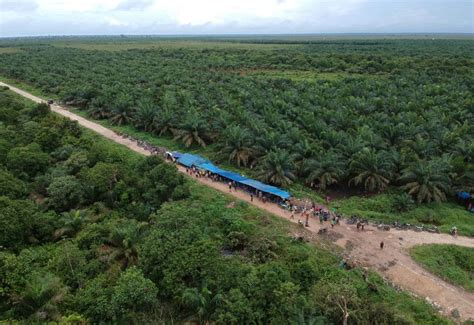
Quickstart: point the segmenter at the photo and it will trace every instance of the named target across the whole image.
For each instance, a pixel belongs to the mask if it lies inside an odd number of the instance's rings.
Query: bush
[[[392,211],[395,212],[405,212],[410,210],[414,208],[415,204],[414,200],[413,200],[412,196],[406,193],[402,193],[397,195],[393,196],[392,203]]]
[[[24,182],[16,178],[9,172],[5,170],[0,169],[0,196],[6,196],[13,199],[23,198],[28,193],[27,188]]]
[[[47,189],[48,197],[48,202],[50,206],[60,212],[69,210],[75,207],[80,204],[83,198],[83,192],[81,183],[73,176],[63,176],[54,179]]]
[[[7,167],[13,172],[17,174],[26,178],[31,178],[35,176],[39,173],[45,171],[49,164],[49,155],[43,152],[38,144],[34,143],[24,147],[18,147],[11,149],[7,156]]]

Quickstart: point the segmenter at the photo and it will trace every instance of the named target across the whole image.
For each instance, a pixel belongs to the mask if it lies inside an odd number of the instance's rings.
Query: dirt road
[[[441,312],[449,316],[453,309],[457,309],[463,320],[474,318],[474,295],[456,286],[450,284],[429,273],[413,261],[409,256],[408,249],[414,245],[435,243],[454,244],[474,248],[474,238],[462,237],[455,238],[446,234],[433,234],[424,232],[402,231],[395,230],[381,231],[369,226],[364,232],[357,231],[355,226],[342,224],[328,231],[338,235],[337,244],[345,249],[345,254],[359,264],[375,269],[388,280],[394,284],[432,302],[435,306],[439,306]],[[121,137],[111,130],[77,115],[55,104],[51,109],[55,112],[77,122],[81,125],[140,154],[149,155],[151,154],[133,141]],[[254,205],[273,214],[293,222],[297,222],[298,216],[293,220],[289,220],[290,214],[276,205],[269,203],[264,204],[256,198],[252,203],[247,193],[239,191],[233,191],[229,193],[227,185],[203,178],[195,179],[208,186]],[[0,82],[0,85],[8,86],[11,90],[37,103],[45,102],[44,100],[20,89]],[[310,220],[310,225],[307,229],[316,234],[321,227],[318,220]],[[385,245],[383,250],[379,248],[379,243],[383,240]],[[184,168],[179,167],[180,172],[186,173]],[[327,224],[322,226],[331,228]]]

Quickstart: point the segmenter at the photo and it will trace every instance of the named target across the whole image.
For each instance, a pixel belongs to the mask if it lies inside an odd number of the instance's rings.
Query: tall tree
[[[227,155],[230,162],[233,162],[237,164],[237,166],[247,166],[253,154],[252,143],[252,139],[250,134],[247,130],[242,128],[238,126],[232,126],[224,132],[223,139],[222,149],[223,153]]]
[[[274,150],[276,151],[271,151],[267,154],[260,167],[260,178],[264,181],[280,186],[285,186],[291,184],[295,178],[293,171],[294,164],[293,163],[293,157],[285,150]]]
[[[195,316],[199,324],[208,324],[212,321],[212,317],[215,310],[220,304],[222,299],[222,295],[218,293],[214,295],[205,285],[202,289],[194,288],[189,288],[184,291],[182,295],[182,300],[183,304],[192,310],[194,314],[191,318],[192,320]]]
[[[329,152],[320,155],[315,159],[306,160],[303,167],[304,172],[307,176],[305,182],[310,185],[317,186],[322,190],[326,190],[328,186],[339,182],[345,173],[345,164],[341,156],[333,152]]]
[[[357,154],[356,154],[350,164],[350,170],[354,177],[350,179],[350,183],[357,185],[363,185],[366,190],[371,192],[374,191],[381,191],[385,190],[390,182],[391,172],[392,166],[393,164],[389,157],[385,154],[376,152],[374,149],[365,148]]]
[[[440,202],[446,200],[446,194],[450,192],[451,180],[449,175],[450,165],[448,159],[435,159],[430,161],[419,160],[414,164],[403,170],[402,174],[399,180],[403,184],[402,188],[415,197],[418,203],[435,201]]]
[[[174,130],[175,139],[182,141],[185,146],[188,147],[192,146],[193,144],[197,144],[202,147],[206,147],[206,141],[210,139],[210,133],[207,127],[207,123],[196,111],[192,111],[186,115],[184,121],[180,124],[176,130]]]
[[[138,261],[138,253],[137,248],[142,238],[143,231],[146,223],[130,222],[129,223],[116,226],[110,233],[104,244],[99,249],[99,253],[112,267],[117,266],[123,270],[129,266],[136,265]]]
[[[138,102],[138,104],[133,115],[133,120],[134,126],[138,128],[147,132],[152,130],[153,123],[156,116],[157,116],[158,108],[154,105],[152,100],[148,98],[144,98]]]

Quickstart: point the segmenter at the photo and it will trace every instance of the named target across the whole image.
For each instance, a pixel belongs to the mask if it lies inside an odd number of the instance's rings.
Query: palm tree
[[[305,162],[315,156],[315,151],[314,146],[306,139],[304,139],[297,142],[292,151],[293,153],[294,151],[295,166],[297,171],[297,174],[300,175],[305,172],[304,171],[304,166]]]
[[[107,103],[103,97],[97,97],[92,100],[89,110],[87,111],[89,115],[95,119],[103,119],[108,118],[110,114],[110,110],[107,106]]]
[[[153,120],[151,128],[152,128],[153,132],[159,135],[160,136],[168,134],[172,134],[175,126],[175,113],[170,109],[164,108],[157,113]]]
[[[355,155],[354,159],[350,162],[350,170],[355,175],[349,182],[349,184],[353,183],[357,185],[363,184],[366,191],[382,191],[386,189],[390,181],[392,162],[386,154],[378,153],[373,149],[364,148],[362,151]]]
[[[110,120],[115,124],[120,126],[129,122],[132,120],[132,115],[133,115],[131,107],[132,105],[132,101],[131,97],[125,94],[118,95],[118,97],[113,108],[112,109],[110,115]]]
[[[218,293],[214,295],[205,285],[201,290],[194,288],[188,288],[183,292],[182,297],[182,301],[188,308],[192,309],[197,317],[199,324],[209,324],[212,319],[212,316],[216,309],[222,301],[222,295]]]
[[[433,143],[428,139],[423,138],[422,134],[418,134],[413,138],[415,139],[406,140],[405,142],[413,151],[417,157],[421,159],[425,159],[434,155],[436,150]]]
[[[143,230],[146,223],[137,223],[133,222],[124,226],[119,226],[113,229],[106,240],[106,243],[99,247],[99,254],[102,256],[103,260],[113,265],[111,266],[118,265],[122,270],[132,265],[136,265],[138,261],[138,252],[137,248],[142,236]]]
[[[405,169],[402,173],[402,175],[399,180],[403,184],[402,188],[416,198],[417,203],[437,201],[436,202],[446,201],[446,194],[450,191],[451,181],[449,175],[450,166],[448,161],[446,158],[442,159],[432,160],[428,162],[419,159],[415,164]]]
[[[192,145],[196,143],[202,147],[206,147],[206,142],[210,137],[206,127],[206,122],[195,112],[193,112],[188,114],[183,122],[179,127],[179,129],[174,130],[175,140],[179,140],[183,142],[186,147],[190,147]]]
[[[280,136],[277,132],[269,131],[256,130],[253,132],[261,132],[261,135],[257,137],[256,141],[255,150],[256,155],[261,159],[265,159],[266,155],[270,152],[279,150],[281,148],[285,148],[285,149],[290,147],[290,145],[285,138]]]
[[[63,224],[61,227],[54,231],[53,235],[53,239],[56,240],[66,237],[71,237],[79,231],[84,223],[89,219],[85,211],[81,210],[76,210],[69,212],[63,213],[61,220]]]
[[[132,110],[128,107],[120,105],[114,107],[111,112],[110,115],[110,119],[113,124],[120,126],[126,124],[130,121],[132,120]]]
[[[260,177],[263,181],[271,183],[280,186],[285,186],[291,184],[295,177],[293,173],[293,157],[285,150],[273,150],[268,153],[263,161],[261,166]]]
[[[406,126],[401,123],[397,123],[399,124],[383,125],[383,126],[380,130],[381,133],[383,137],[387,144],[391,147],[399,147],[402,142],[406,138],[407,134]]]
[[[243,129],[237,126],[233,126],[225,131],[224,136],[224,143],[222,146],[222,152],[228,156],[230,162],[235,162],[239,167],[242,165],[247,166],[253,154],[252,143],[252,139],[250,133],[245,129]]]
[[[34,273],[26,283],[24,290],[12,297],[16,309],[23,315],[32,315],[37,321],[54,320],[61,318],[58,306],[66,297],[68,291],[59,278],[50,273],[42,274]]]
[[[155,118],[157,114],[157,109],[154,105],[151,99],[144,99],[139,102],[133,117],[135,127],[143,130],[147,132],[151,130]]]
[[[470,163],[474,162],[474,142],[472,141],[466,141],[463,139],[458,139],[457,143],[450,149],[457,155],[461,156],[465,162]]]
[[[303,168],[304,172],[308,175],[306,179],[306,184],[313,184],[319,186],[320,189],[324,191],[327,187],[340,181],[344,174],[345,164],[342,157],[334,152],[329,152],[319,156],[318,159],[312,159],[305,161]]]
[[[349,136],[347,137],[346,137],[345,141],[340,143],[336,145],[336,149],[344,156],[345,160],[348,160],[356,154],[363,150],[365,146],[362,140],[361,139],[354,136]]]

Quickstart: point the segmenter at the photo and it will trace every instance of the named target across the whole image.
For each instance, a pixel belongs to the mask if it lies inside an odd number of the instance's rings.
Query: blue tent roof
[[[196,165],[197,167],[211,172],[236,182],[242,182],[243,180],[247,180],[247,178],[236,173],[224,170],[221,169],[209,162],[204,162],[206,163],[201,163]]]
[[[471,198],[471,196],[469,192],[465,192],[466,191],[462,192],[459,192],[457,193],[459,198],[463,199],[467,199]]]
[[[280,189],[276,187],[265,184],[255,180],[250,179],[233,172],[227,171],[221,169],[209,162],[205,162],[197,165],[198,167],[216,174],[238,183],[243,184],[266,193],[268,193],[286,199],[290,197],[289,193]]]
[[[181,155],[177,161],[178,163],[187,167],[192,167],[193,165],[197,165],[208,162],[210,161],[198,155],[194,155],[186,153],[185,153]]]
[[[206,163],[200,163],[198,167],[216,174],[221,171],[224,171],[222,170],[216,166],[209,162],[204,162]]]
[[[221,176],[225,178],[236,182],[253,188],[265,193],[271,194],[279,197],[284,199],[288,199],[291,195],[287,192],[279,188],[265,184],[255,180],[250,179],[239,174],[221,169],[213,164],[207,159],[198,155],[184,153],[179,156],[177,162],[182,165],[189,167],[195,166],[199,168]],[[173,156],[175,156],[175,152],[173,152]]]
[[[174,152],[171,152],[173,158],[178,159],[183,155],[181,153],[177,151],[172,151]]]
[[[263,192],[270,193],[270,194],[278,196],[284,199],[288,199],[291,195],[289,193],[277,187],[276,187],[262,183],[258,181],[250,179],[247,179],[247,180],[240,182],[246,185],[254,188]]]

